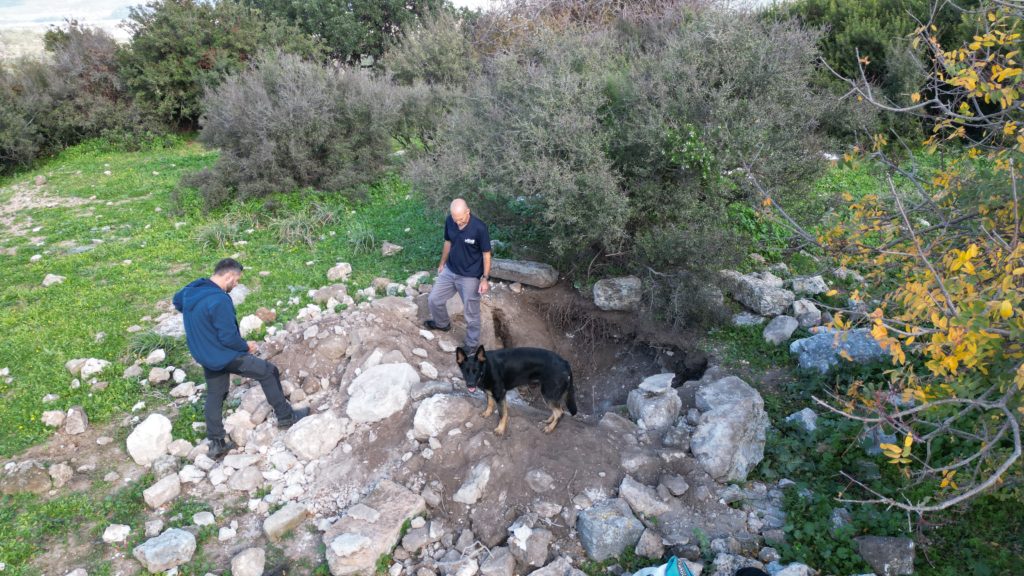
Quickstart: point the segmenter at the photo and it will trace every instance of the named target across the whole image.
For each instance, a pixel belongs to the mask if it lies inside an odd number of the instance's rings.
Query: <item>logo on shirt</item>
[[[477,240],[470,238],[468,238],[463,241],[467,244],[471,244],[475,245],[476,241]]]

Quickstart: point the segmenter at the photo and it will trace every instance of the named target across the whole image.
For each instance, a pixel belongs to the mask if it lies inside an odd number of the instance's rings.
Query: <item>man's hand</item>
[[[257,343],[254,341],[247,341],[248,348],[248,352],[251,354],[255,354],[257,350]]]
[[[443,272],[444,266],[444,262],[442,261],[439,265],[437,269],[437,273],[440,274]]]
[[[481,295],[486,294],[489,290],[489,279],[481,279],[479,284],[478,293]]]

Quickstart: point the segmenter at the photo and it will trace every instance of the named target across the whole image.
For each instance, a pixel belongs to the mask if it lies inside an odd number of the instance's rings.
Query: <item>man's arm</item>
[[[213,316],[212,321],[213,326],[216,332],[218,341],[227,348],[243,353],[250,351],[250,346],[241,336],[234,316],[235,312],[233,307],[230,303],[230,299],[218,298],[211,311]]]
[[[491,261],[491,252],[489,251],[483,253],[483,276],[479,284],[478,293],[482,295],[487,293],[489,289],[489,280]]]
[[[442,272],[448,258],[451,247],[451,241],[445,240],[443,247],[440,263],[438,267],[438,271],[439,275]]]

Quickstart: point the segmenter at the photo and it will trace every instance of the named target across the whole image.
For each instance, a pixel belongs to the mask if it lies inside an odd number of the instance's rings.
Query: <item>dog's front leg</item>
[[[553,408],[551,416],[548,422],[546,422],[547,426],[543,429],[545,433],[549,433],[553,431],[557,425],[560,418],[563,412],[561,408]]]
[[[485,418],[493,414],[495,407],[495,401],[492,393],[488,390],[486,393],[487,401],[487,405],[485,411],[480,415]]]
[[[503,398],[500,404],[501,417],[498,426],[494,429],[494,433],[499,436],[501,436],[505,434],[508,424],[509,418],[507,401]]]

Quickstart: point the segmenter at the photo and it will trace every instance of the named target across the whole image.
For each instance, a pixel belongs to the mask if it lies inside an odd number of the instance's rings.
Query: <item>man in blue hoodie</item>
[[[281,386],[279,370],[276,366],[253,355],[256,350],[256,343],[246,341],[241,337],[232,300],[228,294],[239,283],[244,267],[235,259],[227,258],[217,262],[212,277],[195,280],[176,293],[173,298],[174,307],[182,313],[188,347],[194,359],[203,367],[207,384],[207,393],[204,410],[209,446],[208,456],[217,459],[237,446],[226,436],[222,420],[222,407],[228,392],[232,373],[258,380],[267,399],[277,417],[278,427],[287,428],[309,413],[309,408],[293,409],[286,399]]]

